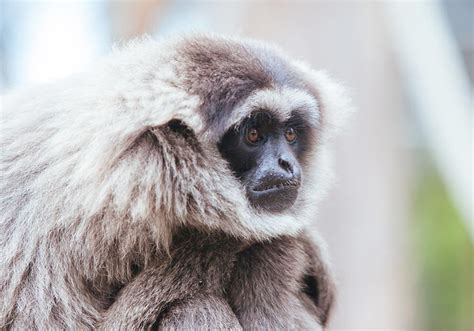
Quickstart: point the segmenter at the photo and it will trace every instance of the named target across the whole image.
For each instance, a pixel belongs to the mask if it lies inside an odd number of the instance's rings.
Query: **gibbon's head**
[[[98,234],[113,244],[126,233],[130,243],[138,242],[133,233],[147,233],[165,245],[179,227],[196,227],[206,231],[219,230],[243,239],[262,240],[283,234],[296,235],[315,214],[313,210],[325,191],[330,178],[327,150],[328,139],[342,123],[351,107],[343,89],[325,74],[312,70],[300,62],[292,61],[275,48],[255,41],[204,35],[192,35],[159,41],[148,39],[134,41],[115,52],[85,74],[5,99],[5,111],[14,114],[2,116],[3,143],[1,157],[8,171],[1,187],[4,196],[0,208],[7,219],[22,218],[36,222],[38,227],[62,225],[68,228],[79,225],[77,238],[90,238],[91,243]]]
[[[262,237],[284,234],[296,234],[315,214],[314,207],[323,195],[331,176],[327,156],[327,139],[342,123],[351,106],[342,88],[323,73],[313,71],[301,63],[292,61],[275,48],[255,41],[206,36],[194,36],[177,42],[178,57],[174,69],[187,93],[198,97],[197,113],[200,119],[195,122],[186,116],[179,119],[190,129],[203,146],[217,146],[219,152],[237,183],[222,183],[220,191],[223,196],[236,185],[241,191],[228,198],[235,206],[243,205],[246,216],[241,218],[241,223]],[[226,170],[220,167],[219,172],[227,177],[232,177]]]

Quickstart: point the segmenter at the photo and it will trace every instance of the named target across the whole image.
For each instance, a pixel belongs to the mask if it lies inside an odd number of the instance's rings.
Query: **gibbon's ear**
[[[167,123],[147,129],[142,135],[148,136],[152,133],[154,142],[155,143],[163,146],[168,146],[172,152],[174,147],[184,149],[189,149],[195,152],[201,152],[201,148],[194,131],[183,121],[179,119],[170,119]]]
[[[177,119],[172,119],[163,125],[161,125],[152,129],[152,132],[156,133],[157,129],[170,143],[170,144],[177,143],[180,141],[190,144],[191,148],[199,145],[197,138],[194,131],[192,130],[190,126],[186,124],[183,120]]]
[[[309,259],[309,267],[305,272],[302,281],[303,296],[304,296],[303,302],[309,299],[311,302],[313,307],[316,306],[316,314],[319,318],[322,326],[326,327],[335,302],[336,292],[336,288],[332,274],[331,269],[327,263],[327,258],[324,252],[324,246],[316,245],[312,242],[314,239],[303,238],[304,249]]]
[[[194,134],[190,127],[188,126],[182,121],[178,119],[172,119],[165,125],[169,130],[186,138],[186,137],[190,137],[195,135]]]
[[[322,138],[325,140],[332,137],[345,127],[348,119],[355,110],[348,89],[332,78],[329,74],[324,71],[317,71],[312,69],[303,62],[294,62],[294,65],[308,85],[307,87],[317,100],[320,112],[322,123]]]

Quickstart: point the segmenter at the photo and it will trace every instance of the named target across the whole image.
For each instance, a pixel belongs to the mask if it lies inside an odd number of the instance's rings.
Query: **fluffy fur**
[[[289,60],[277,50],[252,41],[229,39],[212,36],[193,36],[163,41],[143,40],[134,42],[113,54],[86,73],[63,81],[9,95],[2,102],[0,152],[0,328],[27,329],[62,329],[93,328],[107,323],[103,316],[113,316],[113,304],[131,290],[140,310],[140,293],[147,294],[143,287],[134,293],[132,285],[148,272],[160,274],[160,266],[168,267],[162,277],[167,280],[179,267],[179,257],[170,264],[168,258],[180,253],[174,249],[189,228],[205,237],[221,238],[238,243],[229,254],[220,256],[234,267],[211,279],[235,273],[246,279],[254,274],[246,274],[246,252],[259,251],[253,243],[268,243],[270,248],[281,235],[286,235],[303,267],[318,264],[307,259],[306,241],[294,239],[305,227],[313,212],[312,207],[324,191],[330,176],[327,159],[327,140],[340,120],[336,118],[350,109],[342,89],[326,75]],[[317,135],[305,168],[302,191],[294,207],[280,215],[261,214],[252,209],[239,182],[231,173],[216,147],[221,136],[259,104],[270,108],[281,117],[287,116],[282,103],[306,114]],[[236,295],[223,302],[224,294],[202,300],[189,296],[189,306],[201,311],[208,304],[223,312],[222,327],[235,324],[236,318],[245,326],[247,298]],[[273,266],[279,287],[287,288],[278,274],[291,267],[292,255],[279,259],[277,253],[269,253],[276,260]],[[160,322],[165,326],[179,321],[168,316],[180,316],[179,305]],[[173,295],[176,283],[193,288],[197,284],[181,279],[169,283],[169,295]],[[230,278],[214,285],[218,293],[234,281]],[[256,287],[265,291],[264,281],[257,276]],[[152,277],[155,286],[147,290],[167,285]],[[200,252],[193,243],[191,252]]]
[[[234,330],[319,330],[326,325],[334,298],[334,287],[330,272],[320,249],[310,240],[304,236],[294,237],[285,236],[262,243],[248,244],[225,235],[204,235],[198,232],[185,231],[175,238],[171,256],[144,270],[133,281],[126,285],[107,312],[100,329],[107,330],[148,330],[153,328],[176,330],[207,330],[211,329]]]

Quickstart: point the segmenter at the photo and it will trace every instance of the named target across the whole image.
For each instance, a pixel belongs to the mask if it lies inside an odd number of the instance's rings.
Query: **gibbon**
[[[343,88],[323,72],[314,71],[304,64],[290,59],[276,48],[257,41],[209,35],[189,35],[159,41],[147,38],[135,41],[116,51],[86,72],[62,81],[11,93],[3,99],[0,139],[0,329],[228,329],[318,329],[326,325],[334,297],[334,285],[322,241],[310,233],[310,223],[331,179],[329,141],[351,110],[350,102]]]

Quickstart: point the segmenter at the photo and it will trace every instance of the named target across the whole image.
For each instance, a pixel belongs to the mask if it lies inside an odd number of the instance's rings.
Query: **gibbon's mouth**
[[[256,186],[251,190],[254,192],[275,192],[281,189],[288,188],[294,188],[298,189],[300,185],[300,182],[296,180],[292,179],[292,180],[281,181],[279,180],[268,183],[268,182]]]
[[[291,181],[287,181],[271,183],[265,183],[265,185],[259,185],[247,191],[248,198],[252,205],[257,209],[273,213],[283,212],[283,211],[292,207],[297,198],[300,182],[295,180]]]

